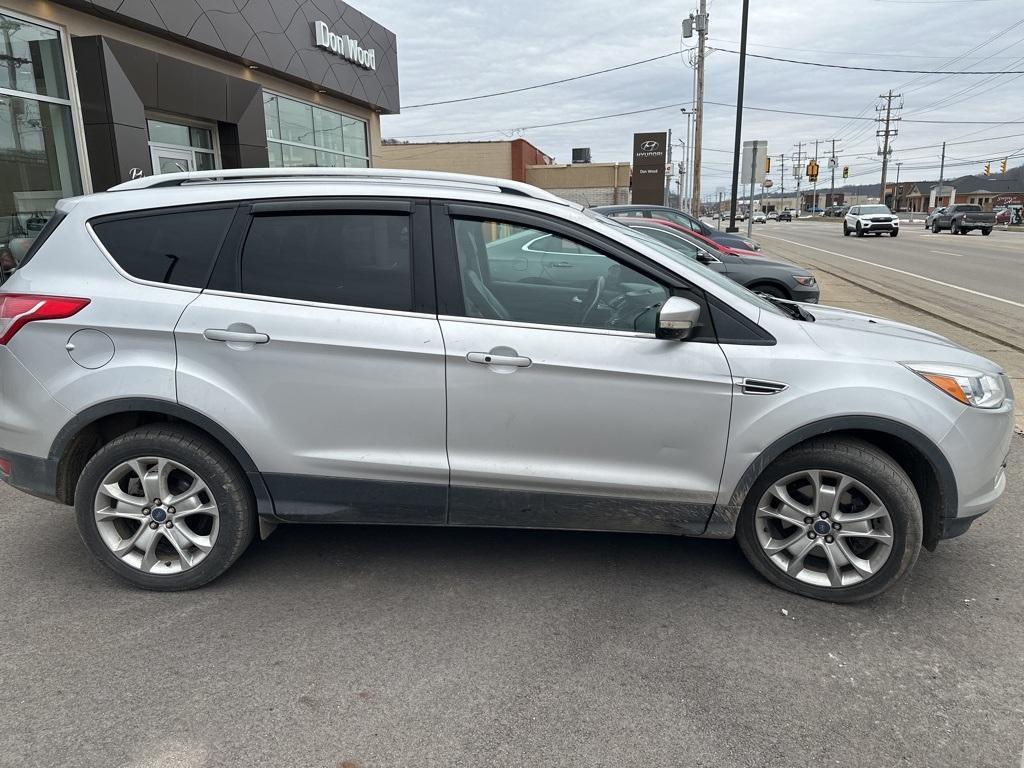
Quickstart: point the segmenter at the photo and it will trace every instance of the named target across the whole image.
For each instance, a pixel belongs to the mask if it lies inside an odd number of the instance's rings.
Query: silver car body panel
[[[237,440],[267,475],[325,478],[459,489],[653,502],[653,516],[675,514],[661,502],[707,517],[713,504],[730,511],[750,469],[774,439],[831,417],[866,417],[906,426],[941,451],[954,475],[960,516],[968,517],[992,506],[1006,484],[1002,468],[1012,433],[1012,395],[1000,409],[985,411],[963,406],[898,363],[905,361],[949,362],[998,373],[999,367],[933,333],[829,307],[808,306],[817,322],[799,322],[737,297],[697,267],[681,264],[645,242],[570,205],[471,185],[439,184],[426,179],[312,179],[141,188],[66,200],[58,206],[67,216],[34,259],[18,270],[0,290],[86,297],[92,303],[70,319],[28,323],[0,353],[0,446],[9,451],[46,459],[62,426],[93,405],[137,397],[180,404],[203,414]],[[454,199],[523,209],[591,230],[674,272],[773,335],[774,346],[661,341],[648,336],[390,312],[181,289],[130,279],[115,265],[85,223],[104,214],[224,201],[324,197]],[[92,370],[74,362],[66,348],[73,332],[90,328],[111,338],[114,352],[109,362]],[[225,329],[245,323],[271,340],[245,348],[204,337],[206,329]],[[469,353],[513,350],[531,363],[507,370],[468,361]],[[743,394],[734,381],[761,379],[785,385],[776,395]],[[674,528],[699,534],[700,525]]]

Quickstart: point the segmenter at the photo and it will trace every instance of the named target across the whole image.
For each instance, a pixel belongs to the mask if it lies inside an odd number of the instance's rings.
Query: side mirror
[[[700,306],[691,300],[677,296],[671,296],[664,304],[658,314],[656,330],[656,338],[670,340],[683,340],[689,337],[698,323],[701,311]]]
[[[714,258],[707,253],[703,251],[698,251],[696,257],[697,261],[701,263],[706,264],[714,263]]]

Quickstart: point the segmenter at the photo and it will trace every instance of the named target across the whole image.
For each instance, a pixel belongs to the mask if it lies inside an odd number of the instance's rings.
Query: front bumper
[[[974,519],[992,509],[1003,495],[1007,484],[1006,469],[1013,436],[1013,424],[1014,402],[1011,396],[1001,408],[992,410],[965,408],[938,447],[946,457],[955,476],[957,491],[957,507],[955,517],[944,520],[943,539],[962,534]]]
[[[794,301],[812,304],[818,304],[820,297],[820,290],[817,285],[809,286],[796,285],[790,288],[792,296]]]
[[[860,222],[862,230],[871,232],[878,231],[884,231],[889,232],[900,229],[899,228],[898,222]]]

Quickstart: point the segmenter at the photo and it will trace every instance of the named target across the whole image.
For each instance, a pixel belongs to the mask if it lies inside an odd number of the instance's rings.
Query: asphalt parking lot
[[[1024,437],[1014,439],[1009,494],[965,536],[922,555],[910,579],[880,599],[854,607],[818,603],[775,590],[752,572],[733,543],[634,535],[364,527],[285,527],[252,548],[225,577],[197,593],[152,594],[125,587],[89,557],[79,539],[69,510],[0,487],[0,766],[129,766],[133,768],[232,766],[663,766],[1019,766],[1024,735],[1024,572],[1019,565],[1024,541]]]

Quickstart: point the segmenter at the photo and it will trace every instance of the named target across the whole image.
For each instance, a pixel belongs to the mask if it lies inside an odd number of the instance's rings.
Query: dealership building
[[[368,167],[380,141],[380,115],[399,112],[399,93],[396,38],[392,32],[339,0],[283,3],[263,0],[236,3],[217,0],[0,0],[0,245],[40,230],[59,198],[102,190],[138,176],[186,170],[272,166]]]

